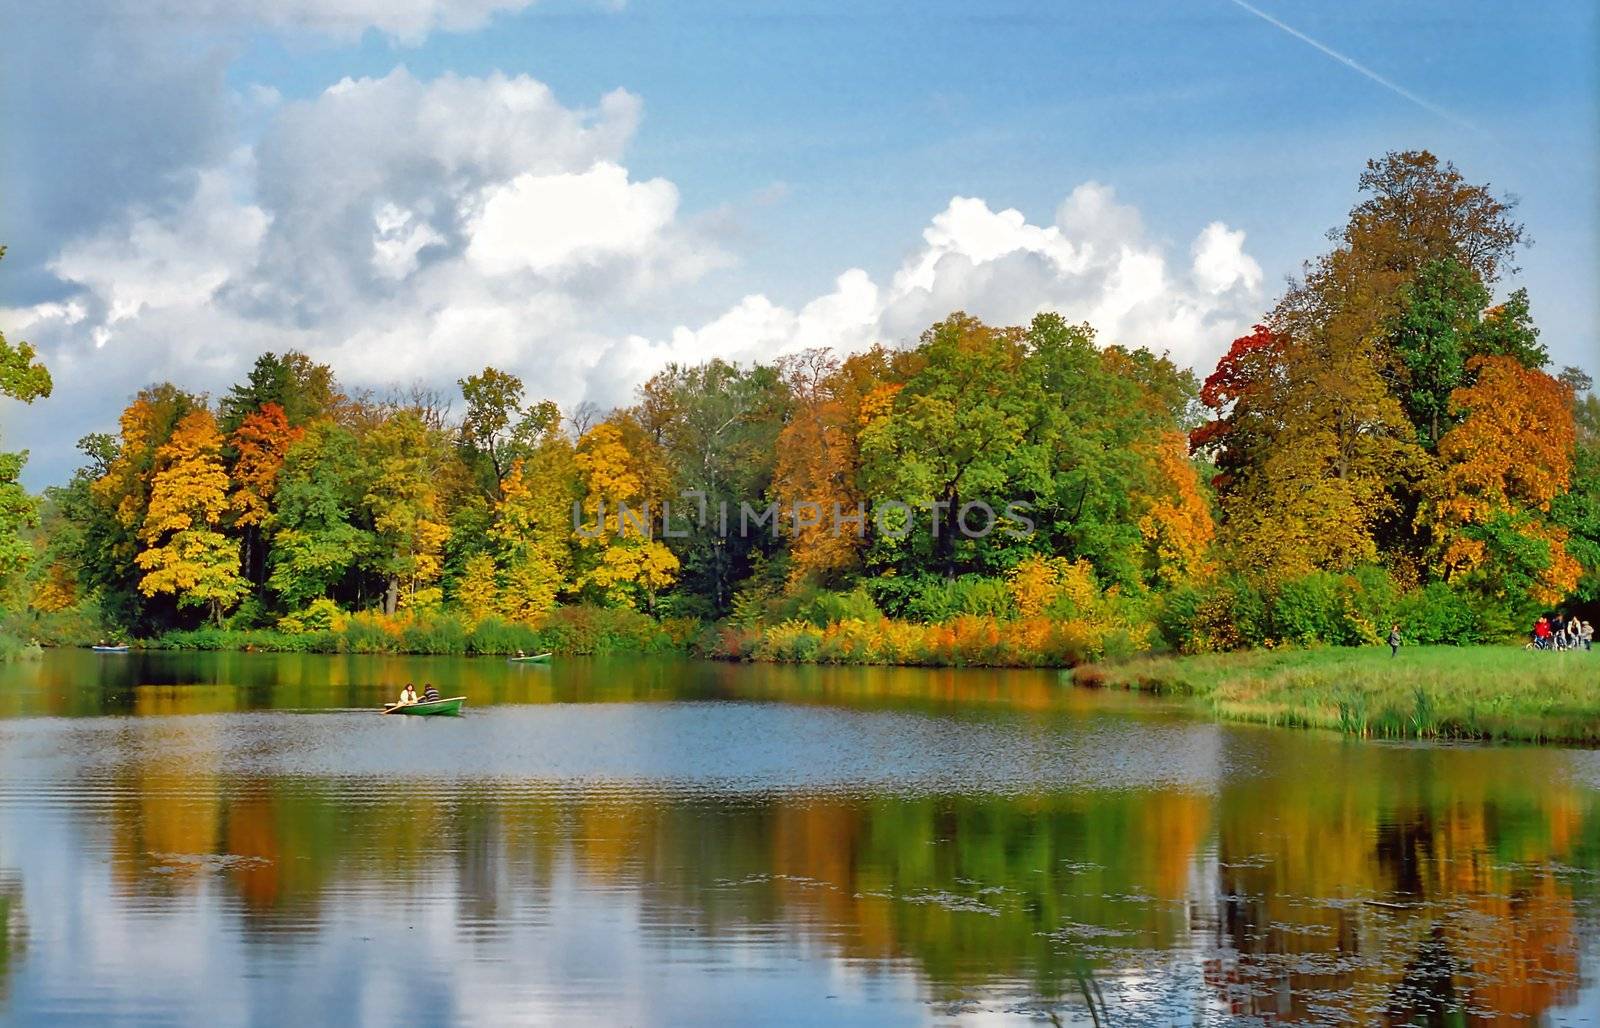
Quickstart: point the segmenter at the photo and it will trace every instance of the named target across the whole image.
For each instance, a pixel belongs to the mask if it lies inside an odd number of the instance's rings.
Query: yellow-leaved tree
[[[445,456],[439,435],[415,410],[400,410],[370,430],[364,442],[373,475],[363,501],[371,515],[380,546],[375,568],[386,578],[385,613],[392,614],[402,605],[409,609],[436,605],[443,597],[438,584],[443,568],[443,548],[451,533],[443,512],[439,481]]]
[[[464,564],[463,571],[454,588],[454,599],[470,621],[474,624],[495,613],[500,601],[501,589],[494,557],[485,552],[479,552],[468,558]]]
[[[594,590],[604,602],[633,606],[640,600],[653,611],[656,593],[674,582],[679,568],[678,558],[654,536],[654,524],[666,495],[668,472],[659,447],[631,417],[618,417],[595,426],[582,436],[573,459],[582,493],[583,526],[575,533],[583,561],[577,584]]]
[[[228,504],[228,478],[221,459],[222,437],[212,413],[202,408],[187,413],[177,424],[167,442],[156,450],[148,506],[139,534],[143,547],[135,561],[144,572],[139,588],[147,596],[174,594],[181,606],[206,606],[214,623],[220,624],[223,611],[238,601],[245,591],[237,545],[218,529]]]
[[[496,509],[496,521],[489,534],[497,547],[504,585],[498,608],[503,615],[521,621],[536,621],[554,608],[558,595],[569,588],[573,565],[571,515],[575,469],[572,446],[562,435],[552,430],[531,458],[515,461],[502,483],[502,495]]]

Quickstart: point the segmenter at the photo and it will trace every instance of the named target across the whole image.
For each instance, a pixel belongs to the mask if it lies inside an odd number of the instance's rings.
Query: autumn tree
[[[780,363],[789,394],[792,414],[777,437],[771,491],[783,509],[792,510],[798,505],[812,504],[825,516],[815,524],[792,525],[788,541],[792,581],[830,581],[857,567],[867,535],[851,531],[833,532],[832,513],[853,514],[866,500],[859,481],[859,435],[868,420],[869,397],[877,410],[883,410],[905,369],[900,367],[913,358],[878,347],[840,360],[825,350],[811,350]]]
[[[574,586],[572,507],[578,496],[574,447],[561,430],[559,412],[551,404],[538,407],[543,415],[543,429],[538,443],[526,456],[515,460],[502,486],[490,535],[500,573],[501,591],[496,607],[504,616],[529,622],[541,618],[553,608],[558,597]]]
[[[449,534],[437,479],[444,461],[442,441],[416,410],[398,410],[367,434],[363,444],[371,475],[363,501],[370,516],[378,544],[374,567],[384,579],[384,612],[394,614],[403,600],[408,606],[425,606],[440,599],[436,584],[442,573],[442,551]]]
[[[175,427],[169,439],[156,452],[148,506],[139,534],[145,547],[135,561],[145,573],[139,584],[144,595],[174,594],[181,606],[205,606],[214,622],[220,625],[222,612],[233,605],[244,592],[237,545],[219,530],[227,503],[228,478],[222,462],[222,438],[212,414],[202,407],[186,414]]]
[[[1524,618],[1534,606],[1558,604],[1577,584],[1581,569],[1566,549],[1567,529],[1551,516],[1553,505],[1570,484],[1575,436],[1571,389],[1565,384],[1510,357],[1477,357],[1467,363],[1475,384],[1456,390],[1451,404],[1462,420],[1439,440],[1440,470],[1426,485],[1427,502],[1420,519],[1433,538],[1433,554],[1445,578],[1461,581],[1502,604],[1513,620]]]
[[[235,454],[232,471],[233,487],[230,504],[234,524],[242,533],[243,563],[247,579],[258,583],[264,579],[265,562],[261,539],[262,528],[270,517],[272,500],[287,453],[304,434],[304,428],[291,426],[283,408],[270,400],[259,409],[247,415],[231,435],[229,441]]]
[[[1152,585],[1171,587],[1199,578],[1208,570],[1215,531],[1214,519],[1198,473],[1189,458],[1187,438],[1176,430],[1164,433],[1148,452],[1153,463],[1151,486],[1143,497],[1137,526],[1145,543],[1145,576]]]
[[[1235,566],[1276,581],[1318,569],[1341,570],[1385,558],[1401,564],[1416,560],[1420,545],[1414,534],[1418,482],[1430,474],[1427,448],[1447,430],[1446,406],[1478,348],[1513,343],[1478,327],[1483,301],[1523,239],[1523,228],[1511,218],[1513,204],[1464,179],[1453,166],[1423,151],[1391,154],[1369,164],[1359,183],[1363,193],[1333,250],[1310,264],[1302,281],[1293,284],[1258,331],[1236,341],[1207,383],[1202,396],[1216,417],[1191,438],[1219,465],[1223,540]]]
[[[572,495],[565,482],[524,473],[525,465],[520,460],[515,463],[502,486],[502,495],[491,534],[500,558],[500,591],[496,605],[499,612],[515,620],[532,621],[541,618],[554,607],[558,596],[570,586],[572,570],[570,504],[561,502]]]
[[[467,558],[462,573],[457,579],[452,597],[469,622],[475,624],[497,612],[503,593],[503,586],[500,580],[494,558],[487,552],[479,551]]]
[[[525,433],[523,405],[524,387],[519,377],[486,366],[481,373],[458,380],[467,405],[461,428],[462,439],[472,457],[481,457],[492,481],[487,486],[491,495],[496,492],[519,453],[519,436]]]
[[[1395,277],[1390,284],[1396,288],[1434,260],[1454,260],[1466,267],[1477,280],[1492,287],[1504,271],[1517,271],[1510,263],[1526,240],[1525,228],[1511,217],[1517,201],[1494,195],[1489,186],[1469,183],[1452,162],[1441,162],[1430,151],[1395,151],[1369,161],[1357,184],[1363,198],[1353,209],[1335,254],[1347,254],[1363,271]]]
[[[680,565],[678,559],[658,537],[657,528],[669,485],[669,470],[660,447],[634,418],[622,413],[594,426],[580,439],[573,460],[582,497],[580,511],[584,520],[577,533],[580,561],[576,584],[606,602],[633,606],[642,600],[647,609],[653,609],[657,594],[675,581]]]
[[[159,451],[185,416],[206,406],[201,399],[169,383],[163,383],[141,390],[120,415],[118,436],[92,435],[79,442],[89,459],[88,503],[79,508],[92,549],[80,561],[80,574],[89,588],[103,590],[119,619],[133,626],[145,625],[147,594],[139,587],[145,574],[135,560],[145,543],[142,538]]]

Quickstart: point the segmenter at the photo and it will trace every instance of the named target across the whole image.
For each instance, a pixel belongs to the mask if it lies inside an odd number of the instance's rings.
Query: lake
[[[1600,1024],[1600,752],[1556,748],[1377,744],[1316,733],[1211,724],[1170,703],[1068,688],[1054,672],[744,666],[663,660],[559,660],[545,667],[492,660],[237,654],[99,655],[59,650],[36,662],[0,667],[0,1021],[237,1024],[545,1023],[610,1025],[795,1023],[1370,1024]],[[377,717],[373,710],[408,679],[469,697],[462,718]]]

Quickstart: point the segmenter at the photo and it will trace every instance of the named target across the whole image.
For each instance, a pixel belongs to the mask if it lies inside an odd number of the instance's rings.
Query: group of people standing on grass
[[[1594,632],[1591,623],[1574,617],[1570,619],[1558,613],[1550,617],[1541,616],[1535,624],[1530,647],[1537,649],[1570,650],[1591,650]]]

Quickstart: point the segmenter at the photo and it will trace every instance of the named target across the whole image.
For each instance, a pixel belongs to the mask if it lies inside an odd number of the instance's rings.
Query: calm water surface
[[[1318,734],[1209,725],[1159,703],[1064,688],[1053,673],[748,667],[677,662],[564,660],[543,668],[496,661],[254,655],[102,655],[55,651],[38,663],[0,668],[0,1021],[224,1024],[453,1022],[574,1024],[1039,1022],[1120,1024],[1600,1024],[1600,753],[1559,749],[1361,744]],[[461,719],[380,718],[371,711],[408,677],[470,698]]]

